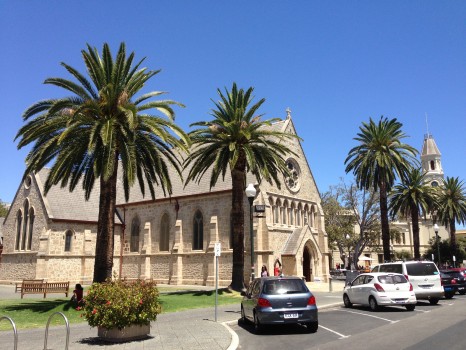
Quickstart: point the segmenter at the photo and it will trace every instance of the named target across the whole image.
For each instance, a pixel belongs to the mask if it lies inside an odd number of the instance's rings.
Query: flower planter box
[[[107,329],[103,327],[98,326],[98,337],[106,341],[118,343],[119,342],[123,342],[135,340],[142,339],[146,338],[150,333],[150,325],[132,325],[121,329],[121,330],[117,328]]]

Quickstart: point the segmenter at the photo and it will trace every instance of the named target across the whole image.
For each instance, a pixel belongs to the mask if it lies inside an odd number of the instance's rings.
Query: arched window
[[[285,200],[283,206],[283,218],[282,222],[284,225],[288,225],[289,223],[288,218],[289,220],[288,214],[289,216],[289,204],[287,200]]]
[[[434,160],[431,160],[430,162],[430,166],[431,170],[435,170],[435,164]]]
[[[21,246],[21,250],[25,250],[26,246],[26,238],[28,222],[29,212],[29,201],[26,199],[24,203],[24,207],[23,210],[24,214],[22,228]]]
[[[169,217],[167,213],[165,213],[162,217],[161,221],[160,230],[160,235],[159,250],[162,251],[169,251]]]
[[[72,247],[72,242],[73,232],[71,230],[67,230],[65,234],[65,242],[64,251],[66,252],[70,252]]]
[[[290,226],[294,226],[295,224],[295,204],[293,203],[292,202],[290,210],[289,223]]]
[[[29,223],[28,232],[27,249],[30,250],[31,250],[32,246],[33,230],[35,215],[34,209],[32,208],[31,207],[29,214]]]
[[[281,204],[280,200],[277,199],[277,200],[274,207],[274,222],[275,224],[279,224],[280,222],[280,208]]]
[[[302,226],[301,219],[301,214],[302,210],[301,203],[299,203],[297,208],[296,217],[296,226]]]
[[[139,250],[139,236],[140,226],[140,222],[138,217],[134,217],[132,221],[131,228],[131,233],[130,248],[130,252],[138,252]]]
[[[194,216],[193,225],[193,250],[202,250],[203,248],[203,218],[202,213],[198,210],[196,212]]]
[[[20,246],[21,236],[22,218],[22,214],[21,210],[18,210],[17,215],[16,222],[17,220],[16,227],[16,235],[15,250],[19,250]]]

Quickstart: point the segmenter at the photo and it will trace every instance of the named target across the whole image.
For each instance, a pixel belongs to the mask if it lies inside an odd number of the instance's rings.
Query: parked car
[[[445,294],[445,298],[449,299],[453,297],[456,292],[462,295],[466,294],[466,279],[463,274],[459,271],[451,270],[441,270],[441,279],[442,285],[444,289]]]
[[[269,277],[257,278],[251,283],[246,292],[242,292],[243,298],[241,302],[241,317],[244,322],[253,322],[257,333],[259,333],[265,325],[271,325],[288,324],[292,323],[305,325],[308,331],[312,333],[316,332],[318,328],[318,310],[315,297],[308,288],[302,278],[289,276],[278,276],[276,277]]]
[[[417,300],[426,299],[433,305],[437,304],[439,300],[444,297],[444,291],[441,282],[440,273],[435,263],[428,261],[401,261],[399,262],[385,263],[378,265],[371,270],[374,272],[399,273],[404,275],[412,285]]]
[[[379,273],[365,273],[358,276],[344,287],[343,294],[343,300],[345,307],[349,308],[354,304],[359,304],[369,306],[373,311],[377,311],[380,306],[403,306],[409,311],[414,311],[417,301],[412,284],[408,281],[404,275],[396,273]]]
[[[448,271],[453,271],[460,272],[466,279],[466,268],[464,267],[451,267],[445,270]]]

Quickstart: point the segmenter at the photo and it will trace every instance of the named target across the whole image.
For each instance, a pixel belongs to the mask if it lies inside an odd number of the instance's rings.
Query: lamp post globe
[[[254,245],[253,224],[253,202],[255,197],[257,193],[257,191],[252,183],[250,183],[245,190],[246,195],[248,199],[250,207],[250,243],[251,249],[250,247],[251,253],[251,281],[253,281],[255,277],[255,265],[254,260],[255,262],[254,253]]]

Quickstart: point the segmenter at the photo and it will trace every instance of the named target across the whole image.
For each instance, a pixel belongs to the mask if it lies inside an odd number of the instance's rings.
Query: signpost
[[[221,244],[222,243],[218,242],[214,244],[215,264],[215,322],[217,322],[217,315],[218,297],[218,259],[221,254]]]

